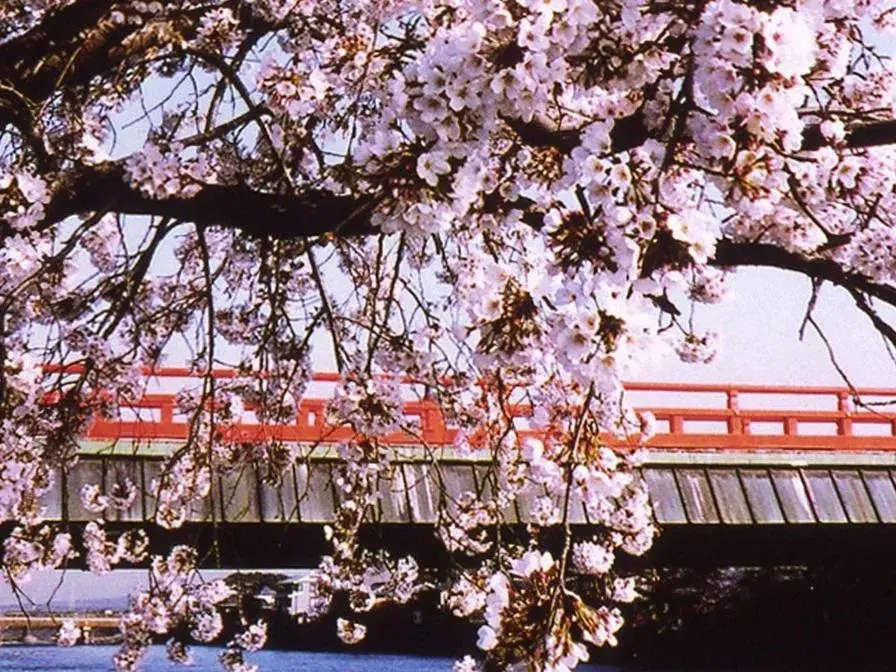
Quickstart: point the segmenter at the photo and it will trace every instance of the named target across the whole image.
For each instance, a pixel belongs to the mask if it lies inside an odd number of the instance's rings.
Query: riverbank
[[[73,620],[82,633],[81,642],[85,644],[117,644],[122,640],[118,627],[119,620],[117,614],[77,614],[31,615],[19,613],[0,615],[0,644],[6,645],[13,644],[40,645],[55,644],[59,628],[64,620]]]
[[[645,599],[625,609],[627,624],[619,634],[619,647],[593,651],[594,660],[628,669],[707,670],[768,670],[820,672],[854,670],[881,672],[892,670],[892,644],[896,639],[896,570],[886,564],[884,548],[877,562],[818,568],[803,567],[735,568],[704,570],[669,569],[659,573],[651,587],[644,586]],[[242,612],[249,622],[261,617],[269,622],[269,649],[330,652],[337,654],[393,654],[438,655],[454,659],[475,651],[476,627],[439,611],[437,593],[430,593],[417,603],[404,607],[387,607],[363,614],[351,614],[346,603],[336,603],[331,614],[318,623],[300,624],[286,613],[260,609]],[[9,614],[0,617],[2,643],[21,642],[30,623],[30,643],[52,643],[64,614],[56,615],[54,623]],[[95,617],[90,641],[112,643],[118,639],[116,614],[78,614],[76,620]],[[368,638],[351,648],[337,638],[335,621],[339,616],[352,618],[368,626]],[[241,616],[232,610],[226,618],[227,628],[219,643],[224,644],[240,627]]]
[[[658,572],[650,586],[644,585],[645,599],[625,608],[626,625],[619,634],[619,646],[591,651],[594,660],[628,669],[645,668],[716,672],[724,669],[793,672],[838,672],[858,670],[865,672],[889,672],[893,670],[893,643],[896,639],[896,568],[888,564],[886,549],[877,558],[858,558],[848,564],[817,567],[796,566],[763,568],[669,569]],[[407,608],[353,615],[341,604],[322,623],[301,626],[287,621],[271,624],[271,644],[280,648],[350,650],[336,638],[335,619],[340,615],[357,619],[368,626],[368,639],[360,646],[367,651],[403,651],[459,657],[474,651],[475,627],[438,611],[436,595],[430,595],[421,603]]]

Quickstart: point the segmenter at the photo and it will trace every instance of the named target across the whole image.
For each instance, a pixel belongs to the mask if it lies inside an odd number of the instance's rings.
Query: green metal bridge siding
[[[648,487],[656,521],[662,525],[776,525],[896,523],[896,467],[892,457],[858,453],[832,461],[816,455],[812,464],[793,457],[788,463],[781,454],[686,454],[669,451],[655,454],[641,470]],[[213,477],[210,496],[190,505],[188,523],[332,523],[340,492],[336,484],[338,462],[324,450],[290,467],[278,488],[263,483],[254,466],[246,465],[231,474]],[[79,493],[84,484],[102,484],[104,492],[128,478],[138,486],[139,495],[129,510],[108,510],[101,515],[110,522],[153,522],[156,505],[149,484],[161,474],[165,449],[157,447],[148,454],[100,454],[95,449],[82,455],[77,464],[64,474],[57,474],[51,491],[43,498],[46,519],[81,523],[99,518],[83,507]],[[378,509],[368,522],[434,524],[439,513],[439,479],[449,495],[456,496],[465,491],[487,492],[488,462],[455,459],[436,467],[407,449],[394,460],[394,479],[380,478]],[[505,515],[506,523],[529,523],[532,493],[525,493]],[[581,500],[572,499],[568,519],[574,524],[589,524]]]
[[[338,462],[324,459],[314,459],[294,464],[283,476],[281,485],[276,487],[263,483],[254,466],[246,465],[230,474],[214,477],[209,496],[191,505],[187,517],[187,522],[222,523],[329,523],[334,521],[340,491],[336,485]],[[82,456],[76,465],[64,474],[57,474],[52,488],[43,499],[46,519],[73,522],[85,522],[102,517],[110,522],[153,522],[156,506],[150,483],[162,473],[162,458]],[[454,463],[441,466],[438,478],[431,464],[418,461],[394,463],[394,478],[379,478],[380,502],[371,522],[432,524],[436,522],[439,506],[437,480],[441,480],[450,494],[456,496],[465,491],[481,492],[489,487],[486,481],[487,465],[480,463]],[[89,511],[81,503],[80,491],[84,484],[102,484],[102,492],[109,492],[116,482],[123,482],[127,477],[138,486],[139,493],[133,505],[125,510],[108,509],[100,515]],[[523,496],[514,509],[504,512],[508,523],[531,523],[527,503],[531,496]],[[575,523],[587,523],[581,501],[571,505],[570,520]]]

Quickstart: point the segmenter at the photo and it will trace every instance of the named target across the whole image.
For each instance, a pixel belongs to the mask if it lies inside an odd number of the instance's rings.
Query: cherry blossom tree
[[[274,472],[302,457],[298,448],[273,442],[242,451],[217,430],[242,405],[253,404],[262,423],[288,422],[316,367],[333,366],[341,376],[329,416],[355,429],[357,439],[341,447],[343,497],[330,555],[321,560],[321,606],[334,591],[350,591],[359,609],[411,599],[422,583],[415,559],[363,547],[357,534],[379,478],[390,478],[392,456],[381,437],[406,425],[394,376],[405,376],[435,399],[458,432],[457,450],[490,451],[489,489],[458,495],[435,532],[459,567],[443,594],[444,608],[482,623],[478,643],[483,659],[458,661],[456,670],[570,670],[589,655],[587,644],[612,644],[623,620],[616,605],[635,598],[635,583],[613,573],[616,553],[645,553],[655,533],[634,453],[617,454],[603,445],[608,434],[648,436],[651,420],[628,411],[621,382],[644,358],[672,350],[689,362],[711,360],[716,337],[684,317],[690,304],[722,301],[731,271],[746,265],[783,268],[841,288],[885,339],[896,346],[896,332],[881,309],[895,305],[896,74],[881,45],[896,26],[894,3],[882,1],[432,0],[5,0],[0,15],[0,518],[18,524],[5,543],[5,574],[15,580],[82,554],[95,572],[144,558],[151,529],[114,540],[96,523],[79,540],[43,522],[39,501],[56,470],[72,463],[87,422],[140,394],[144,369],[183,360],[198,373],[229,365],[239,374],[226,382],[206,375],[201,388],[181,395],[181,410],[191,418],[190,439],[174,450],[156,487],[160,526],[178,527],[190,502],[206,496],[212,476],[254,461]],[[150,560],[153,580],[121,623],[126,642],[116,661],[121,670],[133,669],[153,636],[186,627],[201,642],[218,636],[227,586],[197,581],[195,551],[181,546]],[[507,506],[523,494],[535,496],[535,521],[520,538],[497,535]],[[265,626],[256,623],[234,639],[221,661],[230,671],[251,669],[241,655],[264,644]],[[585,502],[594,536],[576,538],[567,518],[572,497]],[[522,436],[509,408],[527,403],[540,439]],[[362,624],[342,619],[339,633],[349,642],[365,636]],[[99,511],[111,502],[89,487],[84,500]],[[421,441],[421,448],[437,471],[440,454]],[[188,656],[182,641],[171,641],[173,659]],[[369,576],[392,577],[374,590]],[[78,638],[68,624],[59,641]]]

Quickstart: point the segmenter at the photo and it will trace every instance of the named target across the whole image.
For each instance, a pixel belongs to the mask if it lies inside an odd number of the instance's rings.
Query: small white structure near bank
[[[314,581],[314,576],[313,572],[309,572],[301,576],[295,577],[283,583],[291,589],[287,592],[288,600],[288,613],[292,616],[300,619],[307,615],[310,611],[310,605],[312,594],[312,585]]]

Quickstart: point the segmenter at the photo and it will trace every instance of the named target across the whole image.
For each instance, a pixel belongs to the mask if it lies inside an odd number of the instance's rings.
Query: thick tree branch
[[[824,258],[807,258],[797,253],[791,252],[774,245],[762,243],[735,242],[725,239],[719,241],[712,264],[720,267],[755,266],[776,268],[798,272],[814,280],[825,280],[843,288],[851,293],[856,292],[875,298],[896,307],[896,288],[874,282],[865,276],[846,270],[835,261]]]
[[[110,12],[117,4],[108,0],[82,0],[54,12],[27,33],[0,45],[0,80],[17,90],[33,104],[41,104],[59,89],[60,84],[84,84],[95,76],[114,69],[118,62],[111,57],[114,49],[118,58],[124,56],[123,45],[127,37],[137,31],[138,27],[132,24],[117,24],[110,19]]]
[[[329,234],[345,236],[376,233],[368,217],[378,201],[376,196],[358,198],[335,195],[326,191],[310,190],[298,195],[280,195],[258,191],[244,185],[206,185],[193,195],[158,198],[146,194],[127,183],[122,162],[110,162],[94,166],[81,167],[60,177],[58,187],[45,211],[44,225],[52,225],[70,216],[87,212],[111,212],[168,217],[180,221],[238,229],[255,236],[282,239],[306,238]]]
[[[896,143],[896,120],[886,120],[859,125],[848,131],[845,140],[845,146],[854,149],[891,144]],[[829,143],[822,136],[819,125],[814,125],[806,128],[803,137],[803,150],[811,150],[818,149]]]
[[[24,33],[0,43],[0,73],[5,74],[12,71],[20,70],[24,67],[37,69],[50,50],[60,50],[74,43],[84,32],[97,25],[100,21],[116,4],[116,0],[78,0],[49,14],[38,24]]]
[[[866,315],[874,327],[892,346],[896,346],[896,329],[880,316],[871,304],[862,293],[850,287],[845,287],[855,302],[856,306]]]
[[[281,239],[307,238],[330,234],[345,236],[374,234],[378,231],[370,224],[370,215],[379,201],[377,196],[360,197],[342,196],[314,189],[297,195],[284,195],[261,192],[244,185],[206,185],[193,195],[158,198],[145,194],[127,183],[122,162],[110,162],[94,166],[81,167],[61,177],[56,191],[45,211],[44,225],[49,226],[70,216],[87,212],[117,212],[127,214],[169,217],[175,220],[237,229],[254,236]],[[776,268],[797,272],[817,281],[823,280],[896,306],[896,288],[874,282],[861,274],[848,271],[834,261],[826,258],[809,258],[770,244],[739,242],[724,239],[719,242],[712,264],[722,267],[755,266]]]
[[[567,154],[580,144],[579,130],[571,129],[552,130],[538,120],[527,121],[507,118],[506,122],[517,134],[523,143],[537,147],[553,147]],[[855,149],[896,143],[896,120],[886,120],[858,125],[848,131],[844,143],[845,148]],[[652,136],[644,122],[643,114],[639,111],[632,115],[618,120],[611,132],[611,152],[616,153],[637,148]],[[828,144],[820,130],[820,124],[808,125],[804,131],[802,150],[807,151],[818,149]]]
[[[579,132],[573,129],[555,130],[550,129],[539,121],[534,120],[527,122],[519,118],[503,116],[504,121],[517,135],[522,143],[531,147],[553,147],[567,154],[580,144]]]
[[[199,24],[198,19],[208,8],[192,8],[137,22],[116,20],[113,15],[118,10],[122,15],[133,14],[135,10],[126,3],[109,0],[80,0],[51,14],[31,30],[0,45],[0,82],[16,90],[34,105],[40,105],[62,89],[86,85],[96,77],[111,76],[124,64],[144,60],[156,50],[195,35]],[[220,5],[234,9],[243,27],[250,31],[266,31],[274,27],[260,21],[245,3],[231,0]]]

